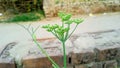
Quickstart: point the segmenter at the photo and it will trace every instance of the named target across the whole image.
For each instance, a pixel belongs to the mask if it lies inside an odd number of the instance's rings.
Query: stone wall
[[[93,0],[89,1],[77,0],[44,0],[43,5],[43,6],[45,13],[46,17],[54,17],[58,15],[56,14],[60,11],[62,11],[74,14],[82,14],[97,13],[112,12],[120,11],[120,2],[119,1],[117,2],[113,0],[111,1],[101,1]]]
[[[74,35],[68,40],[66,44],[67,56],[67,68],[117,68],[117,66],[120,66],[120,29],[116,30],[101,31],[97,32],[89,32],[81,34]],[[20,61],[21,66],[20,68],[52,68],[52,65],[48,59],[41,53],[37,47],[32,47],[32,51],[30,48],[26,53],[26,55],[22,56],[21,63]],[[63,59],[61,43],[56,39],[54,38],[50,38],[45,40],[38,39],[39,42],[41,42],[41,44],[43,47],[54,60],[57,64],[59,64],[61,68],[62,68],[63,64]],[[19,68],[17,67],[15,66],[20,66],[14,60],[19,58],[15,55],[15,57],[14,58],[10,56],[10,50],[14,48],[18,44],[14,42],[9,44],[1,51],[0,52],[0,68]],[[31,42],[30,44],[32,45]]]

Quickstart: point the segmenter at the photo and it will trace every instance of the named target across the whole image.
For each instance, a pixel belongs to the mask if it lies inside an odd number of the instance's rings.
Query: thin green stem
[[[31,25],[30,23],[27,29],[24,25],[18,24],[19,25],[25,29],[30,35],[32,38],[32,34],[29,29]]]
[[[52,32],[51,32],[54,36],[60,40],[62,40],[58,37],[57,33],[53,33],[56,31]]]
[[[70,34],[66,39],[70,38],[73,33],[76,29],[78,25],[78,23]]]
[[[65,41],[66,41],[69,33],[70,28],[70,24],[68,24],[67,28],[69,29],[66,33],[65,37]]]
[[[64,41],[64,36],[65,36],[63,32],[63,35],[61,37],[61,41]],[[62,22],[62,26],[64,29],[64,25],[65,25],[63,20]]]
[[[54,64],[57,68],[61,68],[57,65],[59,64],[54,63],[56,62],[54,61],[53,60],[47,53],[40,45],[37,41],[36,38],[35,38],[32,36],[34,42],[42,52],[44,55],[45,53],[45,55],[49,60],[52,64]]]
[[[62,42],[63,48],[63,58],[64,68],[67,68],[67,60],[66,53],[65,42]]]
[[[35,33],[37,31],[40,26],[38,26],[34,31],[33,33]]]

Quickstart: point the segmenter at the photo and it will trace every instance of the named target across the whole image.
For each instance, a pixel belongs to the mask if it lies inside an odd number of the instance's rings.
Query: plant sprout
[[[52,25],[49,24],[41,27],[45,28],[48,32],[50,32],[58,39],[60,39],[58,40],[62,43],[63,49],[63,55],[64,59],[63,57],[64,68],[67,68],[67,64],[66,51],[65,43],[71,36],[76,29],[78,25],[84,21],[82,18],[78,19],[71,19],[72,14],[71,16],[71,14],[67,14],[62,12],[59,12],[58,15],[62,20],[62,25],[60,25],[56,24]],[[71,33],[70,31],[71,27],[71,23],[72,24],[75,23],[76,25],[72,31]],[[54,66],[54,68],[58,68],[56,67]]]

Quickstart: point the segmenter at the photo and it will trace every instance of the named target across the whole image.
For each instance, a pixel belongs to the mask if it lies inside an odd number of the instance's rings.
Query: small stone
[[[1,16],[4,14],[0,13],[0,17]]]

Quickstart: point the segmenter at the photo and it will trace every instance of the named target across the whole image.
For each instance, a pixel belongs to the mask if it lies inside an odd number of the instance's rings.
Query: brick
[[[23,60],[23,67],[26,68],[52,68],[52,64],[51,63],[48,59],[49,58],[43,57],[42,58],[38,58],[32,59]],[[62,60],[63,60],[62,56],[57,56],[55,57],[56,56],[50,58],[54,58],[53,59],[58,65],[63,66],[63,64]]]
[[[111,48],[113,49],[109,48],[111,49],[99,50],[98,54],[97,52],[96,55],[96,61],[98,62],[103,61],[116,59],[120,57],[119,53],[120,54],[120,52],[118,50],[118,48]]]
[[[0,68],[15,68],[15,64],[13,63],[0,63]]]
[[[26,68],[52,68],[52,64],[51,63],[46,56],[41,53],[37,53],[39,54],[31,54],[24,57],[22,63],[23,61],[23,67]],[[61,52],[60,53],[59,49],[55,48],[51,48],[53,47],[45,49],[49,55],[49,57],[50,55],[52,59],[61,67],[63,66],[63,56]],[[68,67],[70,65],[69,63]],[[67,55],[67,57],[68,57],[68,56]],[[68,60],[67,61],[68,63]]]
[[[92,52],[87,52],[85,53],[73,53],[71,57],[72,59],[72,64],[74,65],[75,64],[76,65],[80,64],[84,64],[88,63],[93,62],[95,58],[95,54]]]
[[[41,57],[39,56],[35,58],[34,56],[30,56],[26,59],[27,58],[23,59],[23,67],[26,68],[53,68],[51,63],[48,59],[47,57]],[[60,56],[51,56],[52,59],[61,67],[63,67],[63,56],[61,55],[62,56],[58,55]],[[67,55],[67,68],[73,68],[72,64],[69,63],[69,60]],[[30,57],[30,58],[29,59],[29,57]]]
[[[10,59],[0,58],[0,68],[15,68],[15,65],[14,60],[9,58]]]

